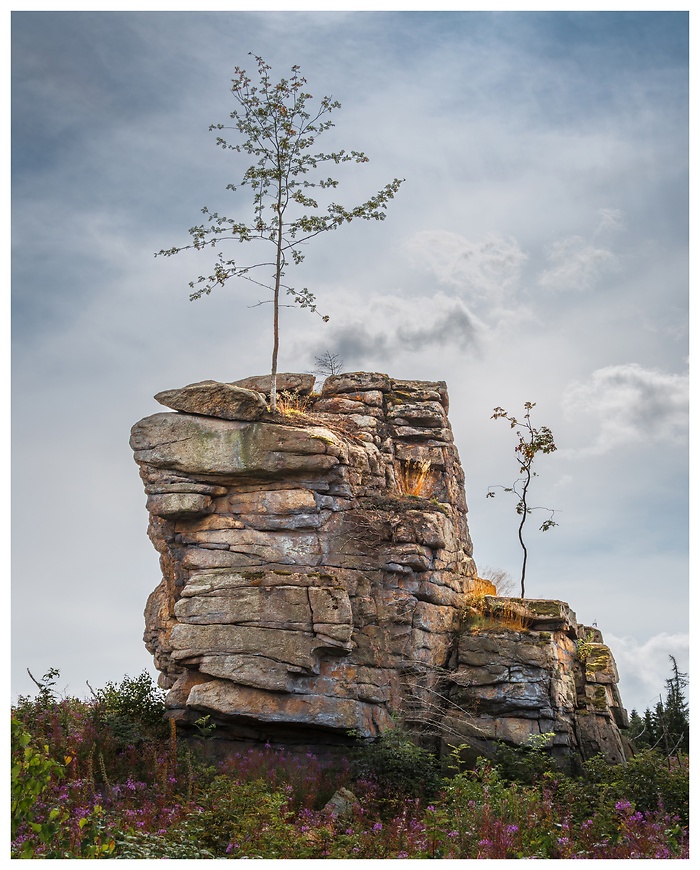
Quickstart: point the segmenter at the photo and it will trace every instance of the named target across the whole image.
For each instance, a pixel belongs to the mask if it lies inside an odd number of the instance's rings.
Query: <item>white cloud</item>
[[[408,306],[404,296],[390,294],[367,299],[357,292],[347,291],[342,296],[338,294],[334,316],[324,336],[310,340],[306,336],[297,343],[310,357],[319,356],[329,347],[342,358],[346,370],[361,366],[387,368],[399,353],[405,351],[413,352],[449,346],[462,351],[478,351],[488,329],[459,298],[442,292],[412,298]]]
[[[527,255],[515,239],[494,234],[489,234],[479,241],[473,242],[456,233],[438,230],[430,230],[414,234],[405,244],[409,259],[415,267],[427,269],[441,283],[455,288],[464,293],[472,304],[485,303],[498,308],[507,303],[516,291]]]
[[[547,255],[550,266],[540,273],[538,280],[539,285],[546,290],[583,292],[591,289],[603,273],[617,268],[617,259],[611,251],[603,247],[597,247],[576,234],[566,238],[558,240],[551,245]]]
[[[670,634],[662,632],[641,643],[635,638],[627,636],[621,638],[607,631],[604,639],[611,649],[617,665],[620,678],[620,691],[623,703],[629,711],[635,709],[641,714],[648,708],[653,708],[659,699],[659,694],[665,701],[665,680],[671,676],[671,662],[669,656],[673,655],[681,672],[687,673],[689,656],[689,636],[685,634]]]
[[[566,387],[562,401],[564,412],[569,419],[595,417],[599,432],[589,446],[568,452],[579,456],[603,454],[623,445],[642,442],[679,441],[686,435],[688,418],[688,376],[664,373],[644,368],[636,363],[608,366],[594,371],[588,382],[571,384]]]
[[[569,474],[563,474],[553,483],[553,490],[568,488],[575,484],[575,479],[573,475]]]
[[[591,290],[605,273],[617,270],[619,266],[617,257],[610,249],[586,239],[579,235],[574,234],[557,240],[551,244],[545,253],[549,265],[539,274],[538,281],[539,286],[548,291],[583,292]],[[624,227],[625,217],[621,210],[612,208],[601,208],[597,211],[598,223],[592,234],[592,239],[620,230]]]
[[[618,230],[624,227],[625,221],[624,213],[620,209],[602,208],[598,210],[599,220],[599,224],[593,235],[596,236],[604,232]]]

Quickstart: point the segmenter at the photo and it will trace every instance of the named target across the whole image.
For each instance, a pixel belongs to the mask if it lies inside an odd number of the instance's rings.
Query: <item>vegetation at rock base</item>
[[[328,116],[341,105],[330,96],[323,96],[315,108],[306,105],[314,98],[306,90],[306,79],[301,76],[299,66],[293,66],[289,78],[273,83],[270,78],[271,67],[259,56],[255,56],[258,82],[254,82],[243,68],[236,67],[230,90],[239,107],[229,114],[234,125],[214,124],[209,129],[214,131],[235,130],[241,141],[232,144],[217,134],[216,144],[223,149],[250,155],[255,161],[244,173],[237,185],[229,184],[226,188],[233,192],[248,186],[252,195],[252,214],[248,219],[230,218],[202,207],[207,222],[190,228],[191,244],[161,250],[156,255],[171,256],[187,249],[200,251],[218,246],[223,242],[252,243],[256,253],[250,262],[226,257],[220,251],[209,275],[190,282],[192,301],[235,278],[245,279],[272,292],[271,300],[273,307],[273,342],[270,405],[272,411],[276,411],[276,381],[279,346],[279,315],[281,290],[285,291],[301,307],[317,313],[315,296],[307,287],[298,290],[285,282],[286,269],[304,262],[304,248],[311,239],[356,220],[384,220],[386,207],[404,181],[396,178],[363,203],[349,209],[333,201],[323,204],[314,197],[338,188],[339,180],[321,174],[326,164],[365,163],[370,159],[362,152],[341,150],[329,153],[315,151],[315,140],[335,125]],[[337,361],[332,355],[324,360],[335,372]]]
[[[187,745],[163,725],[164,700],[146,673],[96,691],[89,701],[56,695],[57,670],[51,669],[40,681],[37,697],[21,697],[12,710],[12,856],[20,858],[609,858],[688,858],[688,755],[665,758],[658,748],[641,748],[626,765],[608,766],[599,756],[586,762],[582,777],[566,777],[552,765],[542,743],[517,749],[504,746],[494,762],[479,759],[474,769],[461,769],[458,748],[441,763],[398,728],[377,742],[351,750],[344,762],[325,766],[311,753],[295,755],[268,745],[240,751],[218,766],[207,763],[198,747],[216,731],[204,716],[200,723],[199,740]],[[358,799],[336,815],[325,804],[343,786]]]
[[[538,454],[549,454],[557,450],[551,430],[547,426],[534,427],[531,420],[531,412],[536,403],[526,402],[524,405],[525,413],[521,422],[515,416],[511,416],[501,407],[494,408],[492,419],[505,419],[509,421],[511,429],[515,430],[518,441],[514,449],[521,476],[508,487],[497,485],[488,487],[487,497],[495,497],[495,488],[516,495],[516,512],[520,517],[518,528],[518,539],[523,552],[521,575],[521,597],[525,599],[525,580],[528,552],[523,535],[524,527],[528,516],[535,510],[546,510],[551,515],[540,526],[540,531],[547,531],[557,525],[553,518],[555,511],[541,506],[532,506],[528,501],[529,490],[533,479],[537,474],[533,468],[534,460]]]

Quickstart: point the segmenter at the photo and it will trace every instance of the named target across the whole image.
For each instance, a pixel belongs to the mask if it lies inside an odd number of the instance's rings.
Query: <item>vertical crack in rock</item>
[[[468,526],[464,476],[447,415],[449,403],[445,382],[395,380],[384,374],[360,372],[328,377],[319,396],[308,375],[285,374],[286,389],[298,395],[286,414],[266,411],[267,376],[224,385],[210,380],[159,393],[156,399],[174,411],[148,416],[133,426],[130,441],[147,494],[148,534],[160,556],[162,581],[147,601],[145,642],[158,669],[169,713],[186,733],[203,712],[212,716],[219,740],[273,740],[287,745],[346,746],[349,731],[376,738],[398,719],[440,748],[467,743],[475,753],[491,754],[497,740],[519,745],[538,734],[554,732],[552,753],[568,765],[601,750],[613,762],[624,757],[619,729],[626,717],[616,690],[617,674],[609,649],[586,629],[564,602],[529,600],[510,607],[478,578]],[[515,609],[520,615],[518,625],[505,617]],[[584,638],[587,660],[577,656]]]

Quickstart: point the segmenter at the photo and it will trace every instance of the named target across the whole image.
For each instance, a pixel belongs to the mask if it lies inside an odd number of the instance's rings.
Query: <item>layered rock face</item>
[[[499,598],[487,595],[468,597],[455,663],[447,679],[448,704],[440,724],[444,739],[454,743],[456,738],[470,746],[472,755],[489,755],[498,740],[514,746],[531,743],[548,734],[546,745],[563,766],[577,768],[580,761],[600,753],[613,764],[626,760],[620,730],[629,724],[617,689],[618,675],[614,659],[599,630],[579,624],[574,613],[564,601]]]
[[[174,412],[150,415],[132,427],[131,444],[146,488],[150,538],[161,556],[162,581],[147,603],[145,640],[160,672],[170,714],[185,729],[206,713],[217,723],[216,737],[321,744],[346,743],[348,732],[374,738],[397,719],[425,733],[487,749],[499,738],[518,744],[532,735],[554,731],[561,753],[592,754],[598,747],[616,761],[622,750],[613,714],[622,722],[614,665],[600,638],[584,632],[567,606],[556,602],[557,616],[531,614],[516,626],[499,617],[494,588],[478,579],[467,522],[464,476],[447,417],[448,399],[445,383],[394,380],[381,373],[350,373],[327,378],[320,394],[313,394],[311,375],[278,375],[281,413],[270,414],[265,401],[269,378],[250,378],[230,385],[207,381],[155,396]]]

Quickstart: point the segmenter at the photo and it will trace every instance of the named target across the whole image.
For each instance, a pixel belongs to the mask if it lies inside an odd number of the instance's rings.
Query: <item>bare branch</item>
[[[28,667],[26,669],[28,674],[37,687],[41,690],[45,688],[44,685],[34,678],[34,677]]]

